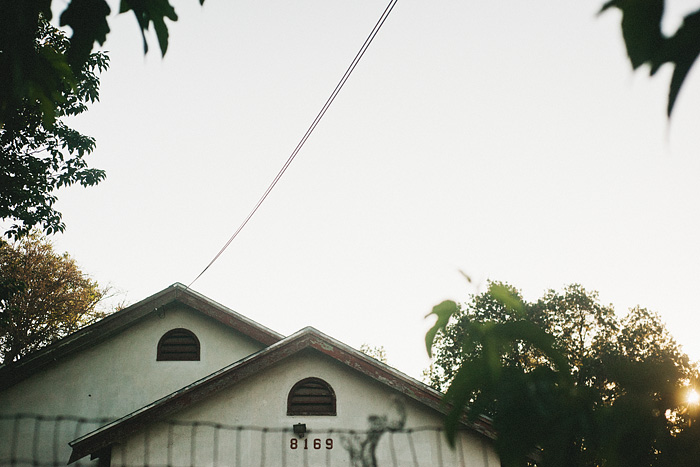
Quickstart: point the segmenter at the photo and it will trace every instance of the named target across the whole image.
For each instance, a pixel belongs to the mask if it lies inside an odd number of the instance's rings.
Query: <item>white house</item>
[[[196,466],[476,466],[491,467],[501,465],[492,447],[492,430],[485,419],[463,428],[454,447],[449,446],[442,432],[444,411],[437,391],[314,329],[305,328],[287,338],[177,283],[170,287],[12,364],[0,366],[0,465],[31,465]]]

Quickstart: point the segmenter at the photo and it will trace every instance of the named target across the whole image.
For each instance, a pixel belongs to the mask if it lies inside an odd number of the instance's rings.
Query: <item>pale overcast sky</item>
[[[700,211],[700,73],[696,67],[687,80],[670,123],[664,118],[670,68],[649,79],[647,69],[632,73],[624,52],[617,11],[596,16],[601,0],[400,1],[331,109],[258,214],[214,266],[192,288],[286,335],[309,324],[351,345],[384,345],[391,364],[416,377],[428,363],[423,343],[429,309],[445,298],[464,300],[473,291],[458,272],[512,283],[533,301],[547,289],[578,282],[621,311],[638,304],[660,312],[675,336],[697,360]],[[161,60],[154,37],[146,58],[133,16],[113,17],[107,45],[112,68],[102,76],[102,100],[74,124],[99,142],[90,164],[107,170],[108,178],[97,188],[63,190],[58,206],[69,228],[54,239],[58,249],[70,252],[91,276],[124,292],[132,304],[175,282],[190,283],[241,223],[303,135],[386,6],[389,0],[207,0],[201,9],[195,0],[175,2],[181,20],[170,25],[170,50]],[[669,31],[697,1],[670,1]]]

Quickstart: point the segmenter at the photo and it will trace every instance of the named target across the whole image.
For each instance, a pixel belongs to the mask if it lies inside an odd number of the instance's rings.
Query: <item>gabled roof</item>
[[[428,386],[330,337],[311,327],[307,327],[288,337],[260,351],[219,370],[177,391],[69,443],[73,450],[69,462],[73,462],[89,454],[95,455],[114,443],[142,429],[144,425],[161,420],[189,406],[205,399],[287,358],[307,349],[313,349],[416,401],[441,413],[446,413],[447,409],[441,402],[442,394]],[[483,419],[470,426],[477,432],[490,438],[494,436],[488,420]]]
[[[80,351],[91,347],[121,332],[148,316],[179,304],[208,316],[266,346],[280,341],[284,336],[263,326],[256,322],[206,297],[179,283],[175,284],[137,303],[117,312],[58,341],[42,349],[23,357],[18,362],[11,362],[0,366],[0,390],[8,388],[59,360]]]

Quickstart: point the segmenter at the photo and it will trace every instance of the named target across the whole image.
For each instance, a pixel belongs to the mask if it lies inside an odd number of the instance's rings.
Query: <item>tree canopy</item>
[[[369,356],[383,363],[388,364],[386,349],[382,346],[372,346],[368,344],[361,344],[359,350]]]
[[[0,363],[14,361],[29,353],[47,345],[103,317],[106,313],[98,309],[98,305],[108,292],[80,270],[74,259],[67,254],[57,254],[48,240],[36,232],[32,232],[21,240],[11,243],[0,239]]]
[[[32,88],[31,96],[16,101],[13,106],[2,108],[3,120],[0,127],[0,219],[10,219],[15,222],[4,234],[17,238],[26,234],[36,225],[48,233],[62,231],[65,227],[60,214],[53,207],[56,200],[55,189],[74,184],[89,186],[99,183],[105,176],[104,171],[88,167],[85,158],[95,149],[95,140],[69,127],[64,120],[87,110],[87,104],[99,99],[99,81],[96,73],[106,70],[109,58],[100,52],[90,54],[83,65],[74,76],[59,78],[39,67],[36,71],[46,82],[56,79],[51,85],[54,98],[49,102],[32,93],[37,90]],[[65,34],[41,18],[34,36],[32,57],[50,68],[61,61],[70,48],[70,42]],[[12,74],[1,71],[0,76],[0,89],[5,89]],[[6,57],[0,52],[0,63],[5,66]]]
[[[622,319],[616,316],[612,307],[600,304],[597,294],[578,285],[572,285],[559,292],[551,290],[535,303],[525,302],[516,289],[506,284],[491,283],[487,292],[475,295],[463,306],[447,300],[432,310],[439,319],[426,337],[426,343],[435,360],[431,384],[446,391],[445,402],[452,407],[447,418],[448,436],[453,437],[460,420],[484,414],[491,416],[498,436],[495,444],[504,466],[667,466],[696,465],[700,449],[697,408],[687,402],[686,396],[698,381],[698,369],[681,350],[656,314],[640,307],[633,308]]]

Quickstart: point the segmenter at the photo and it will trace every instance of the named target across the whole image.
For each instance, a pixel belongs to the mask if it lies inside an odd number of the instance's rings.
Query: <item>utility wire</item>
[[[187,287],[189,287],[204,274],[223,253],[246,225],[262,204],[284,174],[306,142],[350,76],[381,28],[396,4],[399,0],[391,0],[360,49],[331,94],[285,163],[254,207],[242,223],[220,250],[209,263]]]

